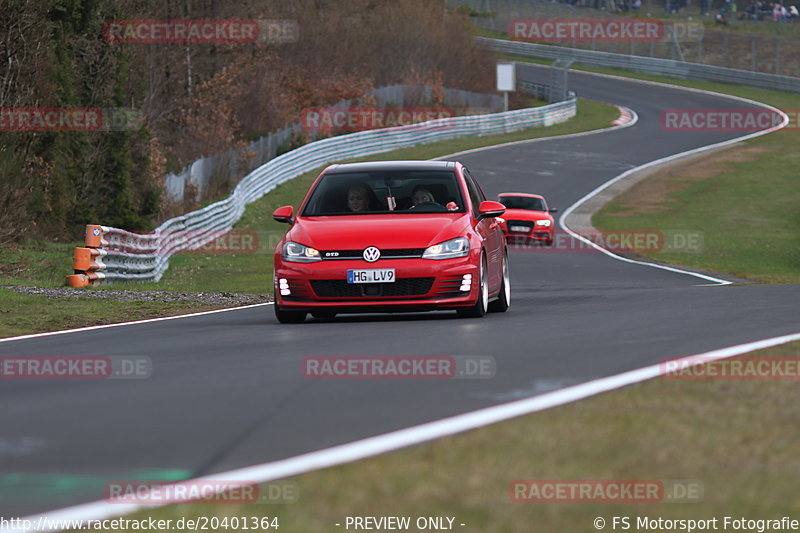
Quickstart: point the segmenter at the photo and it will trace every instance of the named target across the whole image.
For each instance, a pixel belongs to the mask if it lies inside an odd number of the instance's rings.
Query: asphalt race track
[[[199,476],[282,458],[496,404],[677,357],[798,331],[799,285],[749,285],[713,286],[696,277],[621,262],[587,249],[554,252],[516,251],[511,255],[512,307],[508,313],[487,315],[484,319],[457,319],[454,312],[373,317],[353,316],[296,325],[277,325],[270,305],[174,320],[0,343],[0,355],[147,355],[153,360],[152,378],[139,380],[6,380],[0,390],[0,516],[19,516],[102,499],[105,481]],[[659,112],[665,108],[737,107],[746,105],[713,96],[572,72],[569,85],[582,97],[628,106],[639,114],[638,125],[606,133],[516,145],[472,153],[459,158],[473,171],[490,196],[503,191],[539,192],[562,211],[595,187],[635,165],[742,134],[670,133],[661,130]],[[301,375],[300,358],[311,355],[492,355],[498,368],[494,379],[436,380],[311,380]],[[534,67],[522,76],[536,77]]]

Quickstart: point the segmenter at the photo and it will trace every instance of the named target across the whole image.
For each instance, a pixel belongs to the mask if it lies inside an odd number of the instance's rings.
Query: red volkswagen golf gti
[[[292,225],[276,248],[274,257],[275,313],[280,322],[303,322],[309,312],[316,318],[331,318],[337,313],[455,310],[462,316],[481,317],[488,311],[507,311],[511,299],[506,245],[498,217],[504,213],[504,205],[486,199],[479,185],[461,163],[444,161],[392,161],[333,165],[324,170],[312,186],[296,214],[291,206],[280,207],[273,214],[274,219]]]

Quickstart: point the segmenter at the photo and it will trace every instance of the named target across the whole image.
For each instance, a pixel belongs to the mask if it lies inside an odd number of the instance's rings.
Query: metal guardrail
[[[206,207],[169,220],[149,234],[136,234],[117,228],[98,225],[87,225],[86,246],[75,250],[74,274],[67,277],[67,283],[74,287],[82,287],[104,280],[158,281],[168,268],[170,257],[181,250],[195,250],[228,232],[241,217],[246,205],[258,199],[282,183],[334,161],[365,156],[426,143],[472,135],[485,135],[512,132],[523,128],[553,125],[567,120],[576,115],[576,98],[540,107],[523,109],[494,114],[452,117],[399,127],[365,131],[318,140],[276,157],[244,177],[229,197]]]
[[[523,80],[519,80],[519,85],[524,92],[529,95],[538,100],[546,101],[550,99],[551,94],[549,85]]]
[[[177,173],[171,173],[164,177],[164,190],[166,198],[171,201],[182,202],[186,195],[186,184],[194,185],[195,194],[192,200],[199,201],[203,198],[211,182],[216,178],[238,177],[242,171],[251,172],[279,154],[286,147],[290,144],[292,137],[303,132],[304,128],[300,121],[261,137],[247,146],[244,150],[232,150],[217,154],[201,157]],[[427,105],[433,100],[434,87],[422,85],[396,84],[366,91],[362,97],[343,100],[323,107],[330,109],[344,109],[358,107],[364,100],[371,99],[376,107],[415,107]],[[463,107],[480,109],[483,114],[503,111],[503,98],[497,94],[480,93],[444,87],[441,91],[442,107]],[[317,140],[317,132],[309,131],[312,140]],[[242,159],[242,153],[252,154],[252,158]]]
[[[529,80],[521,79],[520,72],[517,73],[517,77],[520,88],[529,95],[537,99],[547,101],[552,103],[570,99],[575,97],[575,93],[568,90],[568,72],[572,62],[571,60],[567,61],[559,60],[550,67],[550,72],[549,83],[539,83]]]
[[[592,66],[614,67],[649,74],[728,83],[749,87],[800,93],[800,78],[796,77],[777,75],[681,61],[587,50],[551,45],[513,41],[480,37],[475,38],[495,52],[547,59],[571,59],[580,64]]]

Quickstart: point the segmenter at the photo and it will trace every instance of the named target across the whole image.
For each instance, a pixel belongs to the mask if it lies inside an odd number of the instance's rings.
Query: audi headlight
[[[285,261],[294,262],[312,262],[321,260],[319,251],[313,248],[302,245],[298,243],[289,241],[284,244],[282,253],[282,257]]]
[[[429,247],[425,250],[422,256],[423,258],[440,260],[467,256],[469,252],[469,242],[467,238],[459,237]]]
[[[551,221],[546,219],[541,219],[543,220],[537,220],[535,221],[535,225],[539,226],[548,227],[551,225]]]

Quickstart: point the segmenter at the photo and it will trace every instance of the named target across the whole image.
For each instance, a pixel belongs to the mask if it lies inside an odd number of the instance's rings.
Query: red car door
[[[478,206],[487,198],[480,187],[466,168],[463,170],[473,209],[471,214],[475,231],[483,238],[487,259],[487,265],[489,280],[489,291],[494,294],[499,288],[502,281],[502,262],[504,258],[504,237],[497,218],[491,217],[477,220]]]

